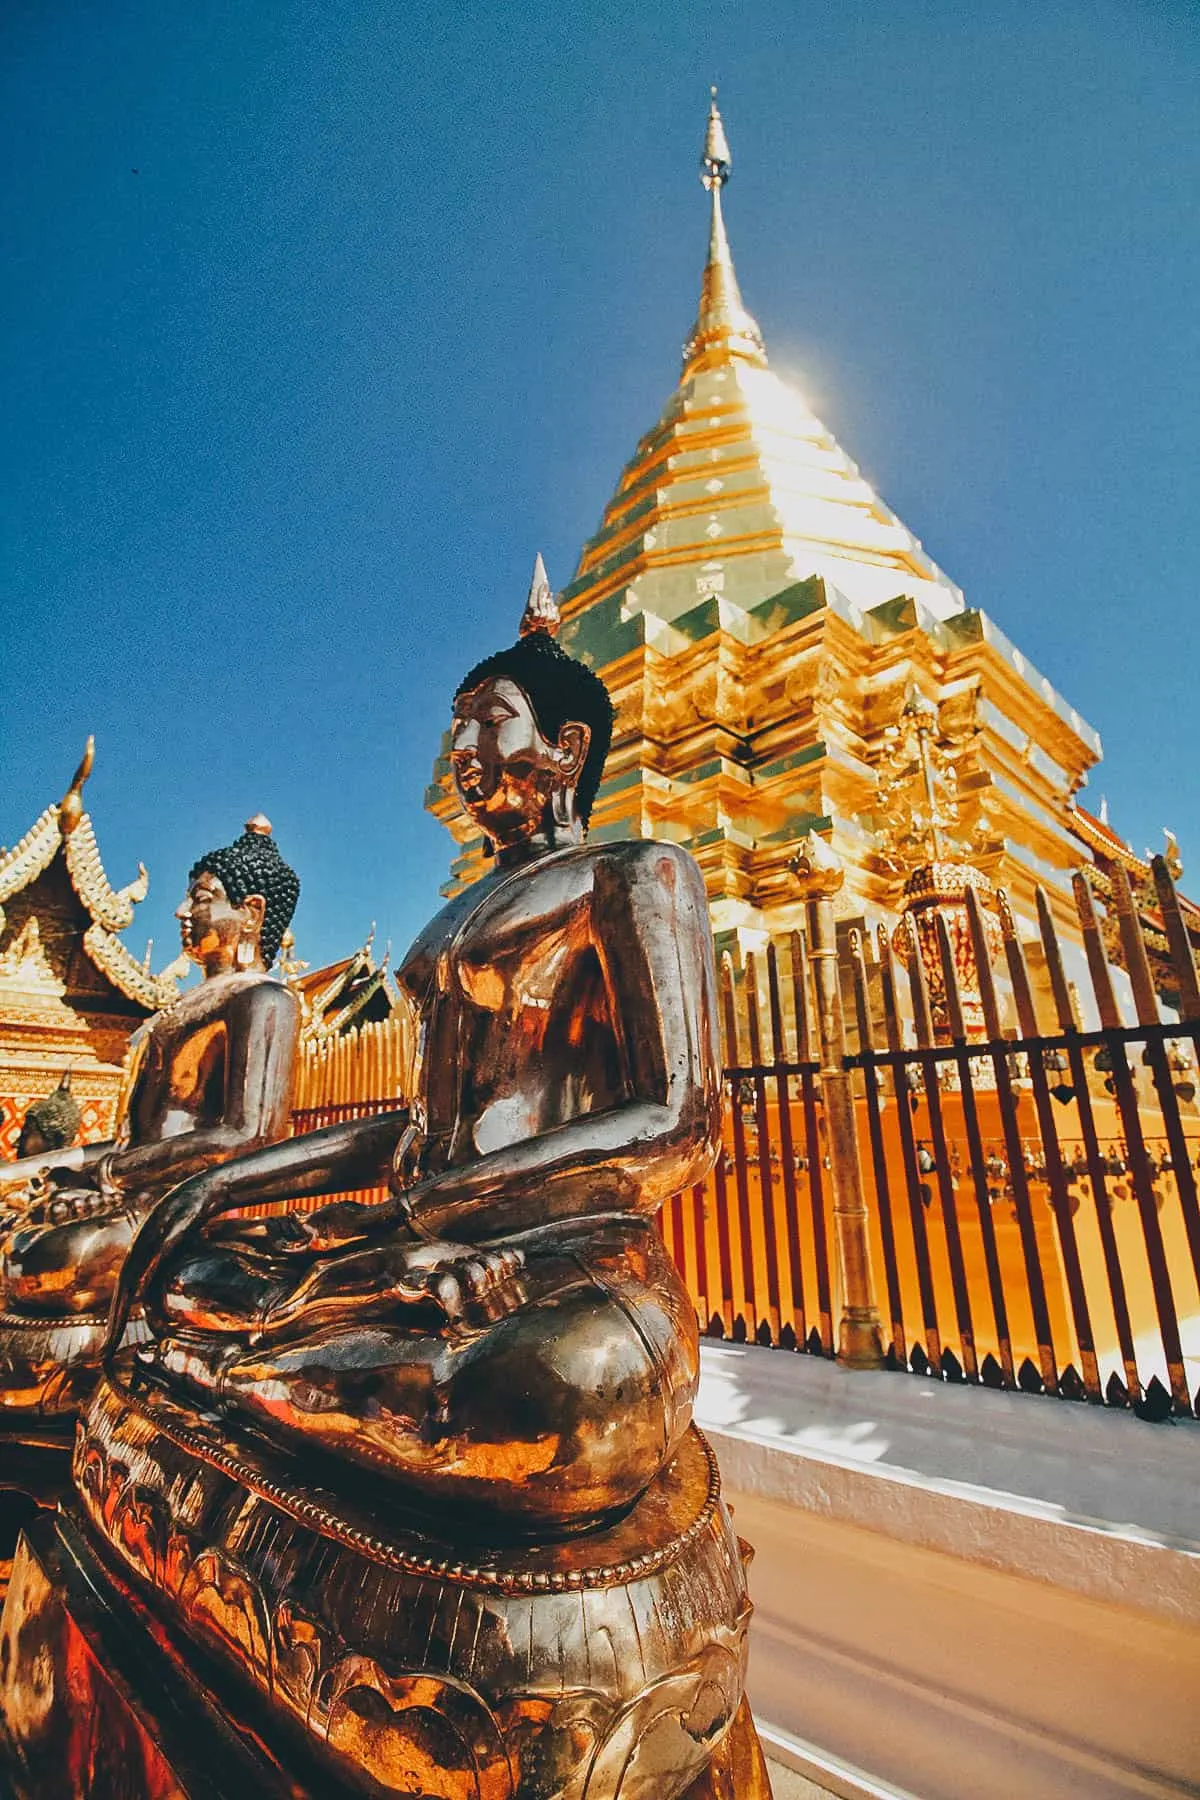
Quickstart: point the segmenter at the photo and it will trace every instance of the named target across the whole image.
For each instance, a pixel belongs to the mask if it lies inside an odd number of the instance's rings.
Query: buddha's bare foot
[[[517,1278],[524,1265],[524,1253],[514,1248],[481,1249],[443,1241],[436,1241],[412,1247],[405,1255],[405,1282],[434,1300],[450,1320],[463,1316],[471,1302],[480,1303],[489,1317],[497,1317],[523,1302],[524,1292]],[[506,1292],[511,1298],[512,1305],[502,1304]]]
[[[440,1314],[445,1321],[489,1324],[524,1305],[527,1296],[520,1275],[525,1263],[522,1251],[509,1248],[486,1249],[440,1241],[395,1243],[357,1251],[317,1264],[285,1297],[265,1304],[249,1335],[254,1346],[318,1329],[383,1320],[403,1309],[423,1309]]]

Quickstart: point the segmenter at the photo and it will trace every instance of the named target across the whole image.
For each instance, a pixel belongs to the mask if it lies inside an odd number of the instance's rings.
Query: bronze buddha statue
[[[158,1200],[178,1182],[217,1162],[281,1137],[288,1127],[299,1010],[294,994],[266,973],[296,905],[300,885],[259,816],[235,843],[201,858],[191,871],[188,892],[177,910],[184,949],[204,973],[200,984],[144,1023],[135,1036],[114,1140],[63,1150],[52,1143],[1,1169],[0,1215],[0,1421],[45,1420],[75,1411],[94,1379],[117,1275],[137,1228]]]
[[[698,1375],[697,1318],[653,1221],[664,1200],[704,1176],[719,1146],[721,1087],[712,945],[700,870],[681,848],[648,841],[586,843],[585,831],[611,737],[613,710],[603,683],[553,642],[553,604],[536,583],[517,644],[471,670],[456,693],[449,751],[458,795],[495,854],[491,872],[448,903],[416,940],[397,974],[419,1017],[419,1065],[408,1110],[318,1131],[209,1168],[169,1194],[144,1225],[121,1273],[103,1381],[76,1450],[76,1482],[93,1525],[172,1610],[178,1627],[223,1653],[356,1791],[474,1800],[660,1800],[727,1793],[736,1766],[741,1800],[770,1792],[742,1697],[748,1605],[743,1568],[709,1453],[690,1422]],[[223,1218],[236,1207],[356,1189],[391,1175],[393,1198],[373,1206],[344,1201],[251,1224]],[[116,1351],[139,1296],[150,1337],[135,1350]]]

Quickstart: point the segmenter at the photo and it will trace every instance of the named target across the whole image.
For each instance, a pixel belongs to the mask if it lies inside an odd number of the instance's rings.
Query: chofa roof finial
[[[59,827],[64,838],[73,831],[83,814],[82,789],[94,767],[94,736],[89,733],[82,758],[77,768],[69,789],[58,807]]]
[[[528,596],[519,627],[519,634],[522,638],[535,632],[541,632],[553,638],[557,635],[561,621],[557,605],[549,581],[540,550],[536,556]]]

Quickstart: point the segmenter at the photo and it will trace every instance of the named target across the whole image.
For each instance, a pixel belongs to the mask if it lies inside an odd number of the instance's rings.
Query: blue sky
[[[626,460],[673,385],[698,289],[707,225],[696,169],[709,83],[717,80],[736,163],[726,211],[743,290],[780,372],[800,377],[817,411],[938,561],[1103,734],[1107,758],[1088,795],[1139,848],[1176,827],[1193,893],[1200,890],[1194,694],[1200,662],[1200,229],[1200,9],[1189,3],[858,3],[408,5],[405,0],[7,1],[0,24],[0,219],[7,269],[0,293],[0,579],[5,641],[0,702],[0,839],[11,843],[66,783],[89,729],[99,754],[88,797],[111,877],[119,884],[145,859],[153,882],[135,929],[174,955],[173,908],[190,862],[262,807],[301,877],[300,950],[316,962],[357,944],[374,918],[400,951],[435,904],[451,846],[421,804],[451,690],[470,662],[511,637],[536,547],[564,586]]]

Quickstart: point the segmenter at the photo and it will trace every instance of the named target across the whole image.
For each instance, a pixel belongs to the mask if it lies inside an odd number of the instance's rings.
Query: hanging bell
[[[1172,1041],[1167,1048],[1166,1056],[1168,1069],[1172,1080],[1172,1086],[1179,1099],[1185,1103],[1191,1102],[1195,1098],[1196,1088],[1193,1066],[1190,1059],[1178,1042]]]
[[[1061,1049],[1051,1047],[1043,1051],[1043,1066],[1049,1075],[1065,1076],[1069,1066],[1067,1057]],[[1060,1104],[1067,1105],[1074,1097],[1075,1090],[1073,1085],[1064,1079],[1051,1083],[1049,1091]]]
[[[922,1174],[928,1174],[935,1171],[935,1161],[926,1146],[922,1142],[917,1149],[917,1162],[918,1168]]]

